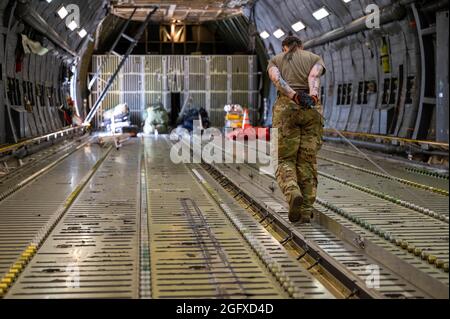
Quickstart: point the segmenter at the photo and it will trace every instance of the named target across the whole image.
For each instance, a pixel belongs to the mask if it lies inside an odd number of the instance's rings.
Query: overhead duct
[[[433,3],[428,3],[421,8],[422,11],[425,12],[434,12],[439,11],[443,9],[447,9],[448,11],[449,1],[450,0],[440,0],[440,1]]]
[[[74,52],[61,36],[55,31],[39,13],[30,6],[29,0],[18,0],[18,4],[15,13],[16,17],[26,23],[34,29],[43,34],[55,44],[65,51],[73,57],[78,57],[78,54]]]
[[[309,49],[318,46],[334,41],[338,40],[357,33],[362,31],[369,30],[366,25],[366,21],[372,19],[376,13],[372,13],[362,17],[353,21],[349,24],[326,33],[314,39],[307,41],[304,45],[305,49]],[[394,21],[403,19],[406,15],[406,9],[402,6],[397,4],[392,6],[387,7],[380,10],[380,26]]]

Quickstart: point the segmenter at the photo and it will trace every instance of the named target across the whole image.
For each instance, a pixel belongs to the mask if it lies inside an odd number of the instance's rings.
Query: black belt
[[[305,89],[301,89],[299,90],[295,90],[296,93],[300,94],[304,93],[309,94],[309,90]],[[277,94],[279,97],[284,96],[286,95],[283,94],[279,91],[277,91]]]

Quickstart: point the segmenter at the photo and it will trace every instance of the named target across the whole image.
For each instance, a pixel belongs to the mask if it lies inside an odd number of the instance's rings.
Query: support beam
[[[102,92],[93,106],[84,123],[84,125],[90,125],[90,124],[101,105],[108,92],[115,80],[118,75],[125,64],[129,56],[132,52],[136,46],[139,40],[142,36],[152,16],[157,10],[159,8],[154,7],[152,11],[148,13],[147,17],[140,27],[135,37],[136,41],[130,43],[130,45],[127,51],[123,57],[119,65],[114,73],[110,78],[106,86]]]
[[[62,49],[72,57],[79,57],[77,53],[73,51],[71,47],[67,43],[47,22],[37,11],[32,8],[28,0],[19,0],[17,6],[15,13],[16,17],[32,27],[33,28],[44,35],[49,39],[57,46]]]
[[[367,15],[353,21],[349,24],[326,33],[316,38],[312,39],[308,41],[304,44],[305,49],[309,49],[331,42],[335,41],[368,29],[366,25],[366,21],[370,20],[374,17],[375,13]],[[394,21],[403,19],[406,15],[406,10],[403,6],[395,4],[391,6],[383,8],[380,13],[380,24],[383,25]]]

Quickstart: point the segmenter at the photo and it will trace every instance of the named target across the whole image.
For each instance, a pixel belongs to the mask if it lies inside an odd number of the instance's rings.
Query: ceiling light
[[[83,38],[87,35],[87,31],[85,29],[81,29],[78,33],[81,38]]]
[[[300,21],[292,25],[293,30],[297,32],[298,32],[306,28],[304,24]]]
[[[61,19],[64,19],[69,13],[65,7],[63,5],[57,12],[57,13]]]
[[[330,13],[324,8],[322,8],[318,10],[313,13],[313,17],[314,16],[316,20],[320,20],[330,15]]]
[[[343,0],[344,3],[348,3],[353,0]]]
[[[78,26],[78,24],[74,21],[76,20],[72,20],[67,26],[71,31],[74,31]]]
[[[270,37],[270,34],[266,31],[264,31],[260,33],[260,37],[265,40],[266,39]]]
[[[272,34],[278,39],[284,36],[286,34],[280,29],[277,30]]]
[[[46,0],[47,3],[51,3],[53,1],[51,0]]]

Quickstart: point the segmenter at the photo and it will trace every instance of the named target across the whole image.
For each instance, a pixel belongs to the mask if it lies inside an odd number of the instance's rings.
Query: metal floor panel
[[[241,227],[240,232],[245,236],[251,235],[250,240],[264,248],[264,253],[265,262],[269,268],[277,264],[282,272],[285,274],[285,279],[291,286],[296,288],[296,298],[329,299],[335,298],[331,292],[326,288],[303,267],[298,260],[292,257],[279,241],[265,228],[243,207],[239,205],[231,194],[221,187],[220,183],[205,171],[202,170],[204,179],[213,187],[220,199],[221,207],[227,211],[231,218],[237,221]]]
[[[286,296],[273,278],[215,202],[194,178],[185,165],[172,164],[168,155],[170,147],[164,138],[156,139],[146,139],[147,174],[148,180],[149,224],[151,259],[152,289],[153,298],[281,298]]]
[[[137,298],[139,290],[138,274],[139,264],[139,214],[140,142],[129,143],[120,150],[109,155],[56,227],[6,296],[8,298]]]
[[[379,165],[392,175],[400,178],[443,189],[449,191],[449,183],[448,179],[440,179],[414,173],[408,170],[411,166],[406,163],[404,164],[398,161],[396,162],[388,161],[391,157],[387,155],[385,160],[379,159],[380,155],[375,156],[371,156],[373,153],[363,150],[367,155]],[[379,172],[378,169],[368,162],[367,159],[362,158],[360,154],[355,154],[354,150],[350,150],[343,148],[339,148],[326,144],[325,145],[320,152],[320,156],[327,158],[352,164],[359,167]]]
[[[34,256],[7,293],[6,298],[151,298],[258,298],[333,298],[332,292],[299,263],[233,195],[206,166],[175,164],[170,160],[170,144],[166,136],[145,139],[144,143],[133,140],[98,162],[105,151],[97,146],[85,147],[0,203],[0,274],[6,271],[54,214],[92,168],[96,170]],[[320,179],[319,197],[409,244],[425,250],[448,263],[448,223],[355,189],[327,176]],[[406,279],[349,242],[345,242],[333,229],[314,224],[310,225],[295,225],[295,229],[361,280],[367,279],[367,265],[380,265],[380,292],[386,298],[429,298],[427,294],[414,286],[414,282]],[[269,191],[274,184],[273,177],[256,174],[257,165],[233,164],[214,167],[264,207],[278,214],[280,219],[288,220],[284,199],[278,188]],[[317,210],[343,227],[363,236],[373,244],[448,287],[448,274],[330,209],[317,205]],[[340,165],[321,162],[321,168],[325,173],[381,191],[396,192],[394,182]],[[448,206],[435,203],[434,209],[448,215]],[[414,189],[425,197],[427,191]]]
[[[76,137],[72,140],[66,140],[44,149],[21,160],[22,165],[10,168],[5,176],[0,175],[0,194],[3,193],[16,184],[17,182],[26,178],[38,171],[50,163],[54,162],[64,154],[69,153],[74,150],[83,143],[89,140],[90,136],[79,136],[81,137]]]
[[[347,267],[351,271],[363,280],[366,280],[368,274],[366,270],[366,266],[377,265],[380,267],[380,281],[381,283],[379,291],[387,298],[424,298],[428,297],[387,269],[352,246],[339,239],[329,231],[320,225],[312,224],[295,226],[307,239],[315,242],[326,252],[336,260]],[[238,184],[249,193],[253,194],[254,199],[259,202],[264,203],[269,207],[278,207],[273,210],[276,211],[287,220],[289,216],[285,207],[285,201],[278,192],[272,195],[268,192],[261,189],[261,185],[254,177],[254,182],[249,183],[247,178],[248,174],[241,168],[237,175],[236,165],[218,165],[217,167],[220,171],[228,176],[233,176]],[[265,179],[270,180],[270,177],[258,176],[258,179]]]
[[[438,194],[422,189],[411,187],[392,180],[390,180],[343,166],[337,164],[331,163],[326,160],[319,160],[319,171],[332,175],[342,179],[354,181],[359,185],[372,189],[378,192],[384,193],[425,208],[433,210],[435,212],[448,216],[449,214],[449,197],[447,196]]]
[[[320,179],[319,177],[318,197],[349,213],[351,217],[363,221],[379,232],[394,238],[398,240],[398,246],[394,245],[386,240],[382,247],[392,252],[417,268],[421,267],[424,272],[448,286],[449,282],[448,273],[411,254],[405,254],[405,248],[398,247],[403,243],[407,243],[407,248],[419,249],[428,253],[447,265],[449,261],[449,226],[448,222],[442,221],[419,212],[414,209],[405,207],[396,203],[378,197],[345,184],[350,181],[360,185],[361,179],[371,185],[375,181],[391,187],[385,187],[384,192],[397,192],[392,181],[383,179],[383,181],[378,180],[378,177],[366,174],[362,177],[359,171],[353,170],[353,175],[347,167],[343,167],[346,171],[346,178],[339,178],[335,181],[333,174],[339,174],[332,170],[327,175],[319,168]],[[261,178],[255,171],[252,182],[261,181],[264,187],[275,183],[273,175],[271,183],[265,176]],[[364,228],[352,222],[347,224],[358,232],[367,232]],[[442,200],[439,205],[448,206],[448,197],[427,192],[426,196],[439,196],[447,199],[445,205]],[[274,192],[278,198],[284,201],[284,197],[277,186]],[[377,237],[382,238],[372,231],[365,237],[372,238]],[[420,190],[416,188],[408,187],[412,193]],[[237,173],[242,174],[235,165],[231,165]],[[332,219],[336,217],[331,213]],[[315,205],[320,210],[320,205]],[[402,188],[398,184],[396,188]],[[445,213],[448,215],[448,208]]]
[[[79,150],[66,159],[51,170],[12,195],[0,203],[0,277],[8,270],[11,265],[31,242],[37,234],[47,223],[54,214],[80,181],[99,159],[104,151],[104,150],[95,145],[91,145]]]
[[[449,224],[424,215],[410,209],[402,207],[393,203],[385,201],[368,194],[352,189],[332,180],[321,178],[319,182],[318,196],[349,212],[353,215],[370,223],[376,227],[412,244],[420,248],[425,249],[447,262],[449,251],[448,240]]]

